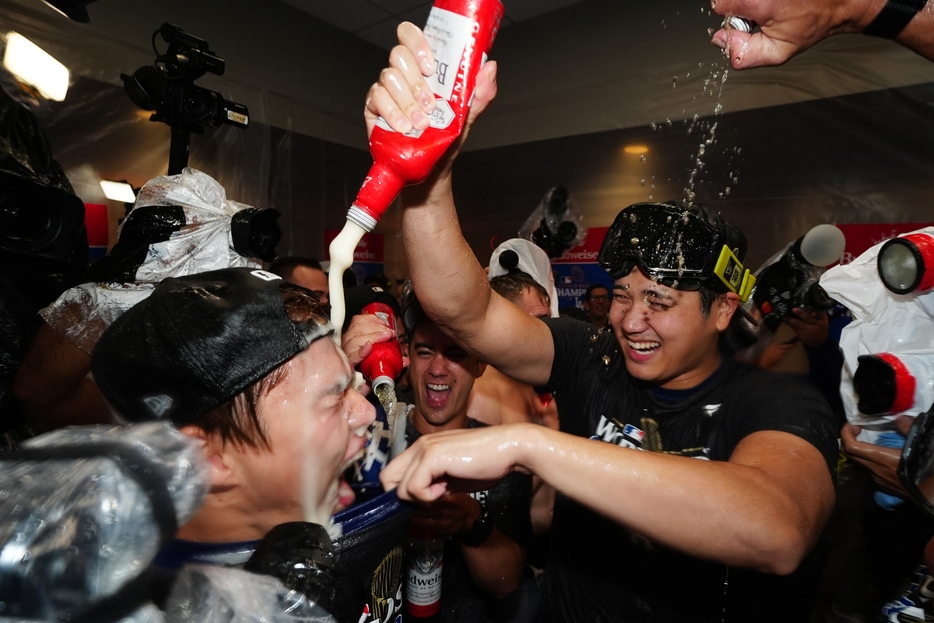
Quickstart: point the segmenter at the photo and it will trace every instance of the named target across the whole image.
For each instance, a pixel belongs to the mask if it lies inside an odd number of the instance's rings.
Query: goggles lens
[[[635,204],[622,211],[608,230],[597,259],[614,280],[625,277],[636,265],[652,278],[667,286],[682,290],[696,290],[705,284],[720,290],[724,288],[737,293],[745,300],[752,288],[751,276],[727,246],[716,228],[690,210],[667,204]]]

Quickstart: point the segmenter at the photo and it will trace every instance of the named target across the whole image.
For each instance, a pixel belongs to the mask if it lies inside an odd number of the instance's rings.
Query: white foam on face
[[[328,278],[329,282],[329,294],[331,309],[331,323],[335,328],[334,337],[336,342],[340,345],[341,335],[341,329],[343,325],[346,309],[342,277],[345,270],[352,265],[354,257],[354,249],[367,231],[352,221],[348,220],[339,234],[331,243],[329,247],[330,263]]]

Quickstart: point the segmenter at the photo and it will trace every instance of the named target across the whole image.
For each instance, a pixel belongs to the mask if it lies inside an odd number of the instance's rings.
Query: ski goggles
[[[720,292],[735,292],[743,303],[748,299],[755,283],[755,278],[736,256],[721,231],[693,210],[678,207],[671,204],[639,203],[622,210],[608,230],[597,260],[614,280],[626,276],[637,266],[650,277],[666,286],[681,290],[697,290],[703,285]]]

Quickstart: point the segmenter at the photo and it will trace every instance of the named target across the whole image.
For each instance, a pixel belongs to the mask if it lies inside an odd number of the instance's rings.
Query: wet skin
[[[726,330],[737,302],[726,296],[717,297],[708,316],[702,313],[699,293],[672,289],[655,282],[638,269],[634,269],[630,274],[616,281],[609,316],[609,322],[624,354],[628,372],[635,377],[668,389],[686,389],[696,386],[710,376],[721,363],[717,344],[719,332]]]
[[[470,392],[476,378],[482,374],[487,366],[465,351],[428,319],[423,319],[416,325],[409,347],[409,376],[415,396],[416,409],[413,414],[413,423],[422,434],[448,429],[466,427],[466,411]]]

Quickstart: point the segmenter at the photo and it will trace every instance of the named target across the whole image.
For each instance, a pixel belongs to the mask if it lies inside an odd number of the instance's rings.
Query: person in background
[[[599,330],[605,330],[608,326],[610,303],[610,296],[608,287],[598,284],[592,284],[587,289],[584,297],[583,308],[587,313],[591,323],[595,325]]]
[[[759,25],[760,31],[753,33],[721,28],[713,34],[711,43],[725,51],[734,70],[781,64],[827,37],[843,33],[861,33],[892,39],[929,60],[934,60],[934,15],[929,0],[859,0],[843,3],[833,0],[811,0],[807,2],[790,2],[782,0],[711,0],[712,10],[718,15],[743,17]]]
[[[315,293],[322,304],[329,305],[329,291],[328,278],[319,261],[312,258],[301,256],[287,256],[274,261],[269,267],[269,271],[292,283],[305,287]]]

